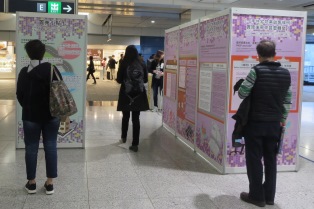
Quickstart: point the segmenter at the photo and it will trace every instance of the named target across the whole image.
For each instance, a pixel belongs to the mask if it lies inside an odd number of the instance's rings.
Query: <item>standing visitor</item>
[[[103,70],[103,80],[105,80],[106,73],[106,69],[107,61],[106,62],[107,58],[105,57],[104,57],[101,64],[102,64]]]
[[[149,107],[146,92],[144,85],[148,80],[148,74],[146,69],[139,59],[138,52],[134,45],[129,45],[126,49],[124,58],[119,68],[117,78],[117,82],[121,84],[117,109],[117,111],[122,111],[123,115],[122,120],[122,129],[121,140],[124,144],[127,139],[127,135],[129,124],[130,112],[132,112],[133,136],[132,146],[128,148],[136,153],[138,150],[140,131],[140,111],[145,111],[149,109]]]
[[[38,152],[40,137],[42,135],[45,154],[46,168],[46,175],[47,179],[44,185],[47,194],[54,194],[53,179],[57,177],[57,136],[60,123],[60,118],[52,117],[50,113],[49,102],[51,74],[51,63],[43,62],[43,58],[45,53],[45,45],[39,40],[32,40],[25,44],[25,49],[28,55],[31,60],[29,65],[21,69],[18,77],[17,86],[17,99],[22,108],[22,116],[25,147],[25,156],[26,170],[28,182],[25,186],[25,188],[30,195],[36,193],[36,173]],[[62,80],[62,77],[58,70],[54,65],[55,71]],[[53,74],[53,80],[57,80],[56,74]]]
[[[95,69],[94,67],[93,56],[90,56],[89,58],[90,62],[87,69],[88,70],[88,74],[86,80],[86,81],[88,80],[90,75],[91,75],[94,81],[93,85],[94,84],[96,84],[96,80],[94,76]]]
[[[124,54],[120,54],[119,65],[120,66],[123,60],[124,56]]]
[[[145,63],[143,55],[140,53],[139,54],[139,59],[143,64],[144,65],[146,66],[146,63]]]
[[[158,50],[154,57],[154,59],[151,63],[149,72],[153,74],[152,84],[153,92],[154,106],[153,111],[157,112],[158,110],[158,93],[161,93],[163,89],[163,78],[164,56],[164,52],[160,50]]]
[[[110,70],[111,76],[111,80],[115,80],[115,72],[116,64],[118,63],[115,59],[115,55],[112,55],[108,62],[108,65]]]
[[[246,150],[245,149],[247,172],[249,183],[249,193],[242,192],[240,198],[244,201],[260,207],[267,205],[274,205],[274,201],[276,189],[277,161],[277,151],[281,133],[281,126],[285,126],[287,117],[290,110],[291,98],[291,79],[289,71],[281,66],[280,62],[275,62],[274,58],[276,54],[276,47],[274,42],[269,40],[263,40],[258,44],[256,48],[259,60],[259,64],[252,68],[248,75],[241,85],[238,92],[240,98],[243,99],[250,96],[251,101],[247,124],[244,128],[244,134]],[[263,184],[263,167],[262,158],[264,161],[265,180]]]

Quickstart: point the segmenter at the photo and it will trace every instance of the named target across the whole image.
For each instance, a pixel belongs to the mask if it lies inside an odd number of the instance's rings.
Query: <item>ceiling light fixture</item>
[[[88,17],[89,13],[87,12],[78,12],[78,15],[87,15]]]

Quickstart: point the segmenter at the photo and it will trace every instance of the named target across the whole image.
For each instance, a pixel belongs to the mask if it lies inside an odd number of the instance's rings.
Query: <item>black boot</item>
[[[136,152],[138,151],[138,146],[133,145],[129,147],[129,150],[133,150],[131,151]]]

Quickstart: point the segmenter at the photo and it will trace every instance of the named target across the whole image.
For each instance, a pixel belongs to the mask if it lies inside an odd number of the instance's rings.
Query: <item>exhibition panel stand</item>
[[[85,108],[86,86],[86,60],[87,16],[71,15],[43,14],[39,13],[22,13],[17,13],[16,34],[16,53],[17,59],[16,68],[17,78],[20,71],[24,66],[28,66],[30,61],[23,46],[29,41],[35,39],[41,40],[46,46],[46,51],[43,61],[49,62],[56,66],[60,71],[65,82],[72,94],[75,100],[77,106],[78,112],[71,116],[61,123],[58,134],[57,143],[57,147],[84,147],[85,141]],[[17,101],[17,121],[17,131],[16,148],[24,148],[24,136],[22,119],[22,109]]]
[[[224,172],[224,159],[226,131],[226,103],[227,99],[226,95],[228,82],[227,81],[228,60],[229,50],[230,29],[229,25],[230,17],[229,11],[222,11],[224,12],[217,13],[209,17],[205,17],[200,20],[200,25],[199,54],[198,58],[199,66],[199,77],[197,83],[198,92],[197,109],[196,140],[196,150],[212,164],[220,172]]]
[[[175,134],[189,145],[198,153],[205,158],[221,173],[237,173],[246,172],[245,163],[245,144],[243,138],[232,141],[232,134],[235,122],[231,117],[235,114],[242,100],[233,91],[234,84],[241,78],[245,79],[252,67],[259,63],[256,51],[256,45],[263,39],[272,40],[276,42],[277,53],[275,59],[290,71],[292,81],[291,85],[292,93],[292,107],[287,122],[282,153],[278,155],[278,171],[294,171],[298,169],[298,143],[300,135],[301,96],[303,72],[303,58],[305,41],[306,17],[306,12],[275,10],[233,8],[201,18],[197,24],[195,21],[166,31],[166,36],[171,32],[179,31],[180,35],[178,52],[179,56],[179,64],[177,75],[178,94],[176,98],[177,106],[177,121]],[[164,124],[170,124],[165,118],[169,117],[168,112],[164,112]],[[195,110],[195,121],[192,120],[191,107]],[[195,99],[191,96],[195,89],[197,93]],[[169,48],[165,41],[166,57]],[[191,25],[197,31],[192,32]],[[193,57],[197,50],[197,58]],[[194,66],[193,59],[197,62]],[[195,106],[191,105],[195,102]]]
[[[164,85],[163,108],[163,123],[164,127],[172,133],[175,134],[176,130],[177,112],[177,78],[178,64],[179,31],[179,27],[176,27],[166,31],[165,36],[165,54],[164,61],[165,65],[164,74]]]
[[[179,48],[178,46],[179,54],[179,62],[177,78],[178,79],[177,86],[177,109],[176,132],[177,136],[182,140],[189,145],[194,148],[195,142],[196,103],[196,94],[197,90],[196,88],[198,68],[197,58],[198,52],[198,34],[199,20],[195,20],[191,22],[181,25],[179,31]]]

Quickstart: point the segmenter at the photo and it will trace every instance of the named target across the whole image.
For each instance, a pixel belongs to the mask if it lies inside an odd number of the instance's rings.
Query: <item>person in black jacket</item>
[[[109,66],[111,76],[111,80],[115,80],[115,74],[116,64],[118,63],[115,59],[115,55],[112,55],[109,59],[108,64],[108,68]]]
[[[124,57],[124,54],[120,54],[119,64],[120,66],[122,62]]]
[[[258,44],[256,48],[260,63],[252,68],[250,72],[239,88],[238,94],[241,99],[250,98],[250,105],[247,119],[247,123],[244,128],[244,134],[246,150],[245,149],[247,172],[249,183],[249,192],[242,192],[239,197],[244,201],[262,207],[266,205],[274,205],[274,201],[276,189],[277,157],[278,142],[281,134],[281,126],[285,126],[287,117],[290,110],[291,98],[291,77],[289,71],[281,66],[280,62],[275,62],[274,58],[276,54],[276,47],[274,42],[269,40],[263,40]],[[265,180],[263,183],[263,165],[265,173]],[[264,166],[262,163],[262,158],[264,161]]]
[[[25,188],[29,193],[36,193],[36,175],[37,159],[40,137],[42,134],[45,154],[47,179],[44,186],[46,189],[46,194],[50,194],[54,193],[53,184],[53,178],[57,178],[57,136],[60,123],[59,118],[52,117],[50,113],[49,103],[50,89],[50,85],[52,65],[42,60],[45,52],[45,45],[39,40],[32,40],[25,44],[25,49],[28,55],[31,60],[29,65],[21,69],[18,77],[17,86],[17,99],[22,108],[22,117],[24,134],[25,150],[25,157],[27,176],[28,181]],[[63,78],[57,68],[53,66],[61,79]],[[53,74],[53,79],[57,80],[56,74]]]
[[[117,111],[122,111],[123,115],[122,122],[122,130],[121,139],[124,144],[126,142],[128,129],[129,124],[130,112],[132,112],[133,134],[133,140],[132,145],[128,148],[136,153],[138,150],[140,131],[140,121],[139,117],[140,115],[140,111],[145,111],[149,109],[148,101],[146,93],[145,87],[142,86],[142,92],[140,93],[132,94],[132,91],[129,95],[126,90],[126,81],[129,77],[130,72],[128,72],[130,66],[135,65],[139,67],[141,72],[140,78],[143,79],[139,82],[143,83],[147,83],[148,79],[148,74],[145,65],[143,65],[139,59],[138,52],[134,45],[129,45],[126,49],[124,58],[118,70],[117,78],[117,82],[121,84],[119,95]]]
[[[86,81],[88,80],[90,75],[91,75],[94,81],[93,85],[94,84],[96,84],[96,80],[94,76],[95,69],[93,60],[93,56],[91,56],[89,57],[90,63],[87,70],[88,70],[88,74],[86,80]]]
[[[158,110],[158,92],[162,92],[163,88],[163,78],[164,56],[164,52],[160,50],[158,50],[154,57],[154,60],[151,62],[149,72],[153,74],[152,84],[153,92],[154,107],[153,111],[157,112]]]

